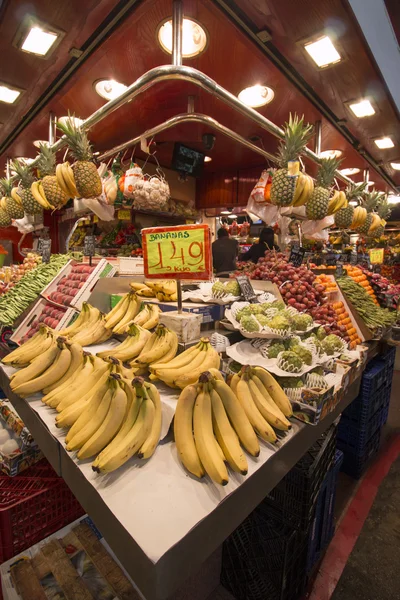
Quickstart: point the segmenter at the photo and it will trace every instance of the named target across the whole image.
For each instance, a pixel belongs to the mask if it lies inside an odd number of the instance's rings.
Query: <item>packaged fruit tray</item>
[[[19,326],[14,332],[10,339],[19,345],[34,335],[38,330],[41,324],[47,325],[53,329],[58,330],[63,329],[77,312],[72,308],[62,307],[56,306],[45,299],[40,298]]]
[[[247,365],[263,367],[276,375],[283,377],[298,377],[308,372],[317,366],[319,364],[314,362],[310,365],[303,364],[303,366],[301,370],[295,373],[282,370],[278,365],[278,360],[265,358],[261,353],[259,347],[248,340],[244,340],[226,348],[226,354],[231,358],[242,365]]]

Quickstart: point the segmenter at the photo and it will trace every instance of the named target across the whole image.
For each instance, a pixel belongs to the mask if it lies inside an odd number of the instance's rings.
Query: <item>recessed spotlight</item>
[[[400,196],[398,195],[389,195],[388,198],[388,203],[391,204],[399,204],[400,202]]]
[[[349,204],[353,206],[357,206],[358,204],[359,203],[355,200],[351,200],[350,199]]]
[[[385,137],[381,138],[374,140],[379,149],[386,149],[393,148],[394,146],[394,144],[391,138],[389,137]]]
[[[208,39],[206,31],[200,24],[193,20],[188,18],[183,18],[182,43],[182,56],[186,58],[191,58],[197,56],[206,49]],[[172,53],[172,20],[170,19],[161,24],[158,30],[158,40],[163,50],[170,54]]]
[[[343,155],[341,150],[326,150],[319,153],[319,158],[338,158]]]
[[[395,170],[399,170],[400,172],[400,162],[393,162],[389,164],[391,165],[391,167]]]
[[[30,165],[35,160],[34,158],[24,157],[16,157],[14,160],[18,161],[26,165]]]
[[[262,85],[253,85],[255,86],[248,87],[244,89],[239,93],[238,98],[245,104],[251,107],[255,108],[263,106],[267,104],[273,100],[274,96],[274,91],[270,88],[266,86]]]
[[[97,152],[93,152],[93,156],[99,156],[100,155],[100,151],[95,151]]]
[[[122,94],[127,88],[127,86],[114,80],[100,80],[94,83],[95,91],[102,97],[108,100],[112,100],[116,98]]]
[[[340,172],[342,175],[349,176],[357,174],[361,171],[360,170],[359,168],[344,168],[346,169],[341,169]]]
[[[22,45],[21,49],[26,52],[36,54],[36,55],[43,56],[47,54],[51,47],[57,39],[57,34],[45,31],[36,26],[31,28]]]
[[[15,102],[20,95],[21,91],[10,87],[3,83],[0,83],[0,102],[5,102],[3,103],[11,104]]]
[[[65,125],[70,121],[74,123],[76,127],[80,127],[82,125],[83,121],[83,120],[77,117],[71,116],[65,116],[58,118],[57,121],[62,124]]]
[[[370,101],[366,99],[363,99],[356,103],[349,103],[349,107],[354,114],[357,118],[361,118],[374,115],[375,114],[375,110]]]
[[[43,22],[31,15],[26,15],[22,21],[14,38],[13,45],[25,52],[47,59],[53,52],[65,35],[65,32]]]
[[[305,49],[317,65],[318,67],[322,68],[327,66],[331,64],[335,64],[341,60],[341,56],[328,36],[324,36],[319,39],[313,42],[306,43],[304,46]]]
[[[237,215],[232,213],[233,214],[229,214],[228,218],[230,219],[234,219],[237,218]]]
[[[212,160],[213,159],[209,156],[205,156],[204,158],[204,162],[211,162]]]
[[[231,211],[229,210],[223,210],[222,212],[221,210],[221,215],[230,215],[231,213]]]
[[[34,146],[38,148],[40,148],[41,145],[46,146],[50,145],[48,144],[50,143],[46,140],[35,140],[33,143]]]

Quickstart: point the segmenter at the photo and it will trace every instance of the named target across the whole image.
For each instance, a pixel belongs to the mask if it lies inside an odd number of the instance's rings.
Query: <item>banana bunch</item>
[[[357,206],[354,210],[352,223],[351,224],[350,228],[352,229],[356,229],[362,226],[365,222],[367,218],[367,211],[364,207],[360,206]]]
[[[344,192],[336,190],[335,191],[332,197],[329,201],[327,215],[332,215],[342,208],[347,208],[348,204],[348,201]]]
[[[127,338],[120,344],[113,348],[97,353],[97,356],[104,359],[111,357],[118,359],[123,362],[132,360],[139,356],[152,334],[138,325],[132,324],[128,327]]]
[[[44,209],[49,210],[54,210],[56,207],[49,203],[46,197],[43,187],[42,183],[39,179],[39,181],[34,181],[31,185],[31,192],[34,198]]]
[[[5,364],[11,365],[15,367],[22,367],[27,365],[34,359],[49,349],[53,342],[53,334],[51,330],[44,325],[41,325],[37,333],[28,340],[22,345],[3,358],[2,361]]]
[[[88,346],[92,344],[101,343],[109,339],[113,332],[107,328],[105,318],[99,310],[87,303],[83,303],[80,315],[78,317],[73,323],[72,325],[63,330],[59,334],[67,337],[68,339],[80,344],[82,346]]]
[[[145,329],[148,330],[152,329],[158,325],[160,312],[162,312],[160,308],[155,304],[146,304],[142,303],[140,306],[140,310],[136,317],[133,319],[133,323],[140,326]]]
[[[305,205],[313,192],[314,188],[314,182],[312,177],[300,171],[297,181],[295,193],[291,205],[296,207]]]
[[[79,195],[76,188],[74,174],[71,166],[68,161],[61,164],[57,164],[56,171],[56,176],[58,184],[60,187],[69,198],[74,198],[79,197]]]
[[[159,324],[148,339],[142,350],[135,360],[130,361],[130,365],[136,374],[140,375],[147,372],[148,368],[153,364],[158,362],[167,363],[175,357],[178,349],[178,339],[176,333],[170,330],[163,325]]]
[[[177,288],[176,281],[172,280],[157,280],[153,281],[149,280],[143,283],[133,282],[130,283],[130,287],[140,296],[157,298],[161,302],[177,301]]]
[[[220,358],[218,354],[211,345],[208,338],[201,338],[199,343],[185,351],[168,362],[162,360],[150,365],[149,369],[151,373],[150,378],[152,380],[160,379],[170,387],[182,389],[189,385],[196,383],[201,373],[212,368],[218,369],[220,365]]]
[[[256,433],[266,442],[275,443],[277,438],[274,428],[282,431],[286,431],[292,427],[287,418],[292,415],[292,409],[290,401],[279,385],[267,371],[259,367],[250,367],[248,366],[243,368],[240,374],[234,375],[230,383],[231,388],[237,396],[240,403]]]
[[[118,189],[117,180],[114,174],[111,173],[107,178],[103,180],[103,190],[109,205],[114,205],[117,197]]]
[[[128,292],[118,303],[105,317],[105,328],[118,334],[125,333],[131,324],[141,308],[141,302],[134,292]]]
[[[382,220],[380,216],[376,213],[371,213],[372,219],[372,223],[369,229],[368,233],[369,235],[376,231],[382,224]]]

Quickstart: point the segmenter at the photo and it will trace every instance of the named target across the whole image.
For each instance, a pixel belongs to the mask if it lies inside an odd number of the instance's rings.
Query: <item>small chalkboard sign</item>
[[[337,260],[336,255],[332,253],[328,253],[326,256],[326,258],[325,262],[326,266],[334,266],[337,264]]]
[[[358,257],[357,264],[368,269],[370,268],[370,264],[369,257],[368,255],[359,255]]]
[[[306,252],[305,248],[304,248],[297,246],[292,246],[289,258],[289,262],[291,263],[296,267],[300,267],[303,261]]]
[[[336,269],[336,277],[342,277],[344,274],[344,269],[342,264],[338,263],[337,262]]]
[[[350,264],[352,265],[356,265],[358,261],[358,259],[357,254],[352,253],[350,257]]]
[[[96,239],[94,235],[86,235],[84,239],[84,252],[83,252],[85,256],[94,256],[95,252],[95,247]]]
[[[136,234],[128,234],[125,236],[126,242],[126,244],[132,245],[133,244],[138,244],[138,239]]]
[[[38,243],[37,251],[42,257],[42,262],[45,263],[49,263],[50,261],[51,249],[51,239],[49,239],[39,238]]]
[[[256,301],[256,295],[248,277],[246,276],[238,276],[236,279],[240,287],[242,295],[246,301],[250,302],[251,303]]]

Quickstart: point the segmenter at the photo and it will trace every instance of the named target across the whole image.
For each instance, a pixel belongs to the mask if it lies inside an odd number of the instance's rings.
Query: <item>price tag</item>
[[[305,255],[306,249],[298,246],[293,246],[290,253],[289,260],[295,267],[300,267],[303,261]]]
[[[131,211],[127,209],[119,209],[117,215],[118,220],[129,221],[131,220]]]
[[[384,261],[384,250],[385,249],[382,248],[378,249],[370,249],[369,252],[370,263],[373,264],[382,264]]]
[[[84,250],[83,252],[85,256],[94,256],[95,252],[95,249],[96,239],[94,235],[86,235],[84,239]]]
[[[250,282],[249,278],[246,276],[237,276],[236,279],[240,287],[242,295],[245,299],[246,301],[251,302],[255,302],[256,298],[256,295],[251,283]]]
[[[50,261],[51,249],[51,239],[47,239],[39,238],[38,242],[37,253],[41,255],[42,257],[42,262],[45,263],[49,263]]]
[[[93,215],[93,223],[98,223],[99,221],[99,217],[97,215]]]
[[[141,231],[144,263],[144,272],[146,277],[152,278],[190,279],[210,280],[212,271],[210,234],[209,225],[181,225],[174,226],[146,228]]]

